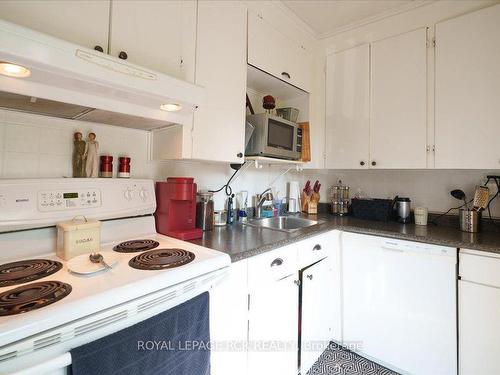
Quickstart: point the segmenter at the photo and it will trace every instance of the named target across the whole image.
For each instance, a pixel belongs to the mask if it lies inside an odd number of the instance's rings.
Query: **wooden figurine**
[[[88,134],[88,140],[86,144],[84,156],[85,160],[85,169],[86,177],[97,178],[99,173],[98,166],[99,158],[98,160],[99,144],[96,140],[96,134],[92,132]]]
[[[73,177],[77,178],[81,177],[85,177],[85,160],[84,156],[86,147],[86,143],[81,132],[74,132],[74,138],[73,143],[74,143],[72,163],[73,171]]]

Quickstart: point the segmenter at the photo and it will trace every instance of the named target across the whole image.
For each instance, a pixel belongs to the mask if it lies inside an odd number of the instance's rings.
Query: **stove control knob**
[[[141,188],[139,195],[143,202],[146,202],[149,197],[149,193],[148,192],[145,188]]]
[[[125,189],[124,195],[125,199],[129,201],[131,201],[133,197],[133,193],[132,192],[128,187],[126,191]]]

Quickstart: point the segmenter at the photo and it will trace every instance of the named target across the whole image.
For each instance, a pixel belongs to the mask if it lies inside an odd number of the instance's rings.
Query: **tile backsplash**
[[[73,134],[77,131],[81,131],[85,139],[90,131],[96,133],[99,144],[99,155],[108,154],[114,157],[114,174],[116,175],[119,156],[131,156],[131,169],[132,177],[139,178],[153,178],[153,165],[149,160],[148,138],[149,132],[140,130],[116,127],[100,124],[62,119],[15,112],[0,109],[0,178],[24,178],[71,177],[72,171]]]

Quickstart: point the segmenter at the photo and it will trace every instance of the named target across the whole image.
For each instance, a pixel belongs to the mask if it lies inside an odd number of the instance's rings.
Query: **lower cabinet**
[[[300,357],[299,361],[302,374],[306,374],[322,353],[327,347],[331,339],[331,320],[333,315],[332,306],[332,300],[330,294],[334,279],[333,270],[328,259],[326,258],[304,269],[300,273],[301,286],[300,299]]]
[[[483,256],[474,251],[460,250],[460,278],[458,287],[459,293],[458,297],[459,305],[458,315],[459,319],[459,375],[495,375],[500,374],[500,341],[499,337],[500,327],[500,256]]]
[[[249,343],[248,353],[249,369],[249,374],[268,374],[293,375],[297,374],[298,352],[297,346],[298,334],[298,298],[299,294],[298,281],[298,275],[296,272],[281,279],[269,283],[261,289],[256,290],[250,294],[249,321],[249,329],[248,333]]]

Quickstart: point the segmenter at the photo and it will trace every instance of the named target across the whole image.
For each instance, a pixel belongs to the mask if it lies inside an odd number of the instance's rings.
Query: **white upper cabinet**
[[[38,31],[92,49],[99,45],[107,53],[109,26],[109,17],[110,1],[106,0],[82,1],[62,0],[1,0],[0,5],[0,18]]]
[[[246,59],[246,10],[240,1],[201,1],[198,5],[198,29],[196,51],[196,78],[195,83],[206,88],[207,93],[204,104],[196,111],[194,117],[192,158],[197,159],[230,162],[243,163],[245,128],[245,101],[247,68]]]
[[[311,55],[307,50],[305,46],[298,41],[292,39],[283,32],[277,29],[260,14],[253,12],[248,12],[248,63],[280,79],[304,90],[310,93],[311,83]]]
[[[116,57],[124,58],[133,63],[188,81],[193,81],[194,77],[196,30],[196,1],[187,0],[157,1],[118,1],[114,0],[112,3],[110,43],[110,54]]]
[[[370,136],[370,168],[426,168],[427,160],[427,36],[426,28],[423,28],[396,36],[375,42],[371,45],[371,113]]]
[[[499,169],[500,165],[500,150],[498,146],[500,134],[500,5],[496,5],[436,24],[436,76],[435,143],[436,147],[435,158],[435,168]]]
[[[326,90],[326,167],[333,169],[345,169],[368,168],[369,156],[369,97],[370,47],[366,44],[344,51],[332,54],[327,57]]]

